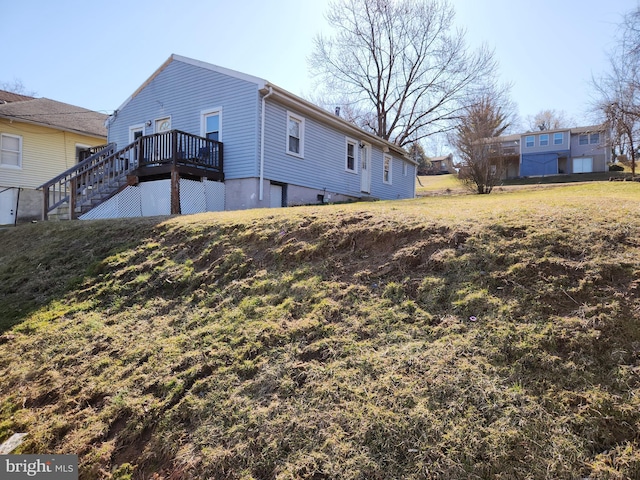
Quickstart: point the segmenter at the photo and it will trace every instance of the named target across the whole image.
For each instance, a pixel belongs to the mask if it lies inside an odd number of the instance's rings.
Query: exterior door
[[[136,140],[144,135],[144,125],[138,125],[130,127],[129,132],[129,142],[132,143],[136,141]],[[134,168],[138,166],[139,154],[139,150],[137,149],[130,150],[129,159]]]
[[[277,185],[271,184],[270,187],[270,208],[279,208],[283,206],[282,204],[283,188],[281,185]]]
[[[5,189],[0,187],[0,225],[5,225],[14,224],[16,219],[17,195],[18,190],[14,188]]]
[[[361,167],[360,171],[361,175],[361,191],[365,193],[370,193],[371,187],[371,149],[370,145],[365,145],[361,149],[361,153],[360,157]]]

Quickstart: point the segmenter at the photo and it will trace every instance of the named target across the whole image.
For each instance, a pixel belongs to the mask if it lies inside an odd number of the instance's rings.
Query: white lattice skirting
[[[169,215],[171,202],[170,197],[170,180],[158,180],[150,182],[143,182],[136,186],[129,186],[116,195],[78,218],[85,220],[147,216]],[[225,183],[210,181],[197,181],[180,179],[180,201],[182,214],[191,214],[209,211],[223,211],[225,206]]]

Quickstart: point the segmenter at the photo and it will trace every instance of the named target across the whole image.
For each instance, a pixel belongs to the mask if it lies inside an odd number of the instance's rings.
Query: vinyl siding
[[[521,138],[521,150],[523,155],[528,154],[532,154],[552,152],[557,152],[568,151],[570,147],[570,133],[567,129],[562,131],[556,130],[554,131],[540,131],[523,134]],[[560,144],[554,144],[554,133],[563,133],[563,142]],[[544,146],[540,146],[540,135],[548,135],[548,145]],[[535,138],[533,147],[526,147],[526,137],[531,136]]]
[[[259,97],[257,84],[196,66],[174,60],[142,89],[117,115],[111,123],[109,130],[109,140],[117,143],[119,149],[129,144],[129,127],[151,121],[151,127],[145,127],[144,135],[154,134],[155,120],[166,117],[171,117],[171,128],[201,136],[201,111],[221,107],[221,140],[224,145],[224,172],[227,179],[258,176],[258,113]]]
[[[76,163],[76,144],[95,146],[106,143],[106,139],[87,136],[32,124],[11,122],[0,118],[0,133],[22,136],[22,169],[0,167],[0,187],[19,187],[33,189],[53,178],[72,166]]]
[[[607,162],[607,158],[606,135],[604,131],[600,131],[600,143],[594,144],[589,143],[581,146],[579,143],[580,134],[572,134],[571,139],[571,158],[578,158],[589,157],[593,159],[593,172],[604,172],[608,170]],[[571,166],[568,168],[573,168],[573,161],[571,161]]]
[[[201,136],[201,111],[216,108],[221,108],[221,140],[224,145],[224,177],[229,180],[260,177],[261,114],[262,98],[257,83],[174,59],[147,83],[111,120],[108,138],[122,148],[129,144],[129,127],[151,122],[151,127],[145,127],[144,135],[152,134],[157,119],[171,117],[171,129],[181,130]],[[278,103],[273,96],[266,100],[264,175],[265,180],[328,191],[360,198],[360,165],[356,174],[345,171],[346,137],[353,138],[353,134],[323,122],[320,116],[312,117]],[[415,189],[408,179],[400,180],[402,168],[400,158],[394,158],[394,179],[392,185],[382,185],[382,152],[379,145],[372,147],[372,196],[380,198],[406,198],[413,195]],[[304,159],[286,153],[287,131],[287,110],[305,119],[304,140]],[[415,167],[409,166],[411,181],[415,179]]]
[[[351,133],[341,131],[299,111],[284,106],[267,98],[265,137],[265,164],[264,173],[265,179],[338,193],[356,197],[362,196],[359,151],[356,159],[357,173],[345,171],[346,149],[346,139],[350,138],[357,141],[364,140]],[[409,163],[407,177],[402,176],[402,159],[393,157],[393,177],[391,186],[383,183],[383,153],[379,146],[372,145],[371,152],[372,184],[370,195],[378,198],[387,199],[405,198],[414,196],[415,166]],[[287,141],[287,111],[305,119],[304,138],[304,159],[286,153]]]

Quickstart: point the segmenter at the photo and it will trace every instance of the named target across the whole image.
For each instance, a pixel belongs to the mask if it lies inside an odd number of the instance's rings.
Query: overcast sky
[[[123,0],[0,0],[1,11],[0,44],[4,46],[0,70],[0,82],[19,80],[36,95],[108,113],[116,109],[173,53],[215,64],[266,79],[295,94],[304,96],[313,93],[306,59],[311,54],[313,37],[320,32],[330,33],[323,17],[329,0],[158,0],[154,2]],[[519,0],[453,0],[457,25],[466,29],[468,46],[475,47],[485,43],[494,50],[501,69],[496,73],[502,81],[512,83],[512,98],[518,106],[521,119],[545,109],[563,111],[581,125],[589,124],[590,79],[607,69],[606,51],[612,47],[612,38],[623,14],[638,6],[638,0],[538,0],[534,2]]]

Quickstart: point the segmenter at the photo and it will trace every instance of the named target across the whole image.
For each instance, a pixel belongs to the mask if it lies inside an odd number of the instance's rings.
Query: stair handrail
[[[47,188],[55,183],[59,182],[62,179],[78,171],[83,171],[86,167],[97,159],[104,155],[105,156],[112,154],[116,147],[116,143],[113,142],[108,144],[101,150],[93,154],[82,161],[74,165],[57,176],[36,188],[37,190]]]
[[[75,180],[91,171],[99,168],[112,159],[116,158],[134,147],[139,143],[137,141],[118,151],[114,151],[117,145],[113,143],[108,144],[106,147],[70,168],[60,174],[37,188],[43,190],[43,210],[42,219],[47,221],[48,213],[50,212],[65,202],[70,202],[73,190],[70,186]],[[54,185],[59,185],[58,189],[51,189]]]
[[[109,195],[122,186],[121,179],[140,167],[163,164],[169,161],[174,164],[184,162],[197,166],[223,171],[222,143],[177,130],[139,137],[121,150],[115,151],[116,143],[110,143],[103,149],[38,187],[43,190],[44,201],[42,219],[46,220],[49,212],[66,202],[69,202],[70,218],[75,218],[75,208],[91,202],[97,196]]]

